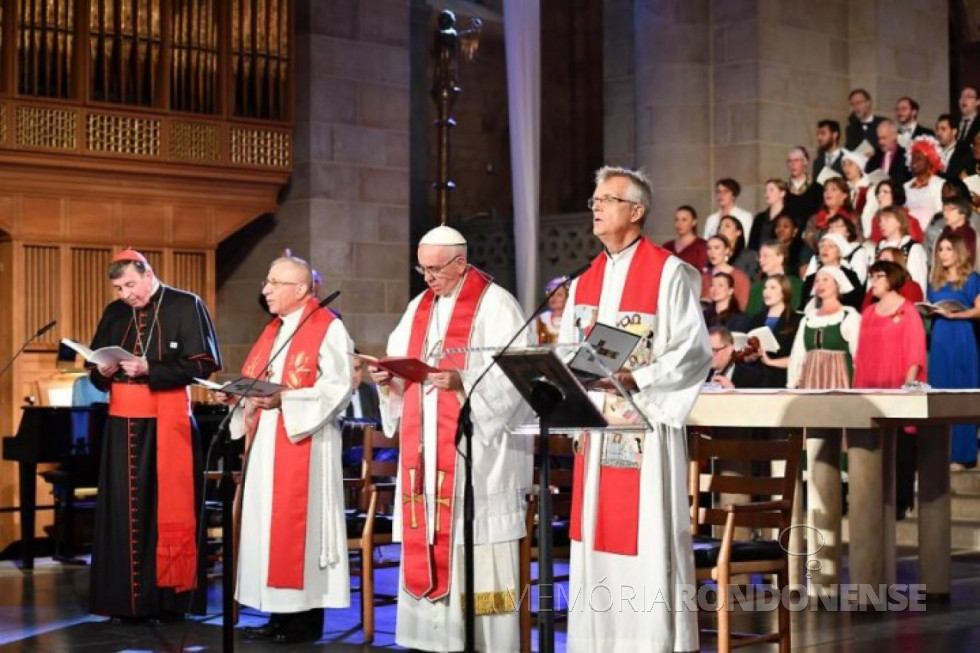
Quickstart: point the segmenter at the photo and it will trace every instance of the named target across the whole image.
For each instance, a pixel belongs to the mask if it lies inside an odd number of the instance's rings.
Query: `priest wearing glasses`
[[[387,355],[416,357],[443,371],[430,374],[425,384],[410,383],[375,368],[370,373],[381,390],[381,409],[385,432],[390,436],[400,429],[400,455],[394,535],[402,545],[395,643],[409,648],[430,651],[455,651],[464,649],[462,517],[464,467],[454,439],[461,405],[479,374],[491,363],[491,352],[459,353],[459,349],[479,347],[502,348],[525,322],[517,301],[485,274],[468,263],[466,241],[458,231],[442,225],[428,232],[419,243],[417,269],[429,288],[413,299],[388,341]],[[525,494],[532,482],[533,438],[511,434],[509,428],[530,416],[515,389],[496,367],[481,382],[472,400],[473,442],[476,648],[482,651],[514,651],[519,649],[518,605],[523,595],[518,583],[518,542],[525,532]],[[523,347],[533,342],[535,334],[529,327],[516,343]]]
[[[617,378],[633,397],[629,403],[604,382],[591,394],[609,422],[647,428],[620,432],[583,432],[576,437],[572,509],[568,632],[568,650],[606,653],[644,651],[663,653],[698,650],[697,610],[687,609],[683,597],[684,587],[693,588],[695,582],[688,502],[685,422],[713,360],[698,298],[701,284],[696,270],[643,235],[643,225],[651,206],[652,188],[643,172],[606,166],[596,172],[596,188],[588,203],[592,211],[593,232],[604,247],[589,269],[572,283],[561,326],[560,342],[581,342],[597,322],[632,331],[642,337]]]

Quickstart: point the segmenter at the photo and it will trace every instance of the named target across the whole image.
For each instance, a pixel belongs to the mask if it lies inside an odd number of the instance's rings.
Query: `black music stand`
[[[554,649],[554,604],[552,508],[550,491],[549,446],[550,429],[577,430],[588,428],[605,428],[609,424],[588,396],[585,389],[572,372],[549,347],[509,351],[495,357],[496,363],[539,417],[539,449],[541,464],[538,492],[539,509],[538,528],[539,600],[538,604],[539,646],[540,653],[552,653]]]

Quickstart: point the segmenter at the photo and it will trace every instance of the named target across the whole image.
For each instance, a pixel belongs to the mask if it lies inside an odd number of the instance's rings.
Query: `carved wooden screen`
[[[208,285],[207,281],[208,275],[206,256],[203,252],[174,252],[174,263],[170,275],[171,283],[178,287],[191,292],[201,297],[206,297]]]
[[[106,271],[112,256],[112,250],[107,248],[93,248],[71,247],[71,289],[72,293],[71,310],[71,332],[65,336],[88,344],[95,331],[105,305],[114,298],[107,279]]]
[[[176,0],[173,4],[172,24],[171,85],[171,107],[176,110],[212,114],[219,110],[218,94],[220,89],[218,82],[219,64],[218,20],[218,0]]]
[[[24,333],[31,334],[60,315],[60,251],[59,246],[28,245],[24,247],[24,288],[27,300],[23,318]],[[56,327],[40,337],[36,342],[48,344],[58,342],[60,332]]]
[[[287,119],[288,68],[290,44],[289,35],[288,0],[232,0],[232,64],[235,87],[234,114],[238,116],[283,120]]]
[[[91,69],[90,79],[92,100],[152,107],[156,95],[161,44],[160,0],[91,0],[89,21]]]
[[[47,97],[70,98],[72,93],[72,71],[75,30],[74,0],[18,0],[19,19],[17,27],[18,37],[18,90],[21,94]]]

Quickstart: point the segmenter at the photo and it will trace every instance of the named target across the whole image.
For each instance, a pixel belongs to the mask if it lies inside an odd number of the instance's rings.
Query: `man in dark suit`
[[[818,150],[813,160],[812,175],[813,180],[817,180],[824,168],[828,165],[833,170],[843,177],[842,160],[843,150],[840,146],[841,130],[840,125],[836,120],[824,119],[818,122],[816,135]]]
[[[867,141],[877,152],[878,148],[877,126],[884,118],[873,114],[871,95],[863,88],[852,90],[849,96],[849,102],[852,109],[845,131],[845,149],[855,150],[863,141]]]
[[[709,329],[709,338],[712,350],[712,367],[708,375],[707,382],[729,388],[765,387],[765,376],[759,367],[751,364],[739,362],[735,356],[736,351],[732,334],[726,326],[714,326]]]
[[[978,95],[977,88],[973,86],[964,86],[961,91],[958,104],[961,118],[958,127],[957,141],[965,143],[969,145],[980,132],[980,116],[978,116]]]
[[[364,381],[364,360],[354,357],[353,362],[353,393],[345,414],[341,419],[342,427],[342,462],[345,472],[345,477],[356,477],[360,475],[361,460],[363,456],[363,430],[365,426],[381,427],[381,417],[378,390],[374,384]],[[397,456],[397,450],[386,450],[393,451]]]
[[[957,141],[957,126],[950,114],[941,114],[937,120],[936,127],[936,133],[940,148],[943,165],[942,176],[947,179],[959,179],[962,173],[970,168],[973,158],[969,143]]]
[[[898,144],[895,123],[889,119],[882,119],[877,128],[879,149],[870,159],[866,168],[868,172],[880,169],[890,178],[898,183],[903,184],[910,179],[911,175],[906,163],[905,150]]]
[[[906,149],[913,139],[924,135],[935,136],[934,131],[918,123],[919,103],[911,97],[903,96],[896,101],[895,114],[899,145]]]

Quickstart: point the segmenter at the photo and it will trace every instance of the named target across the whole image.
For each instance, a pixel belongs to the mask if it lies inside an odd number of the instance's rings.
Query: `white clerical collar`
[[[624,258],[628,255],[631,256],[642,238],[642,234],[640,234],[628,245],[618,252],[614,253],[607,248],[604,247],[604,251],[609,259],[610,259],[614,262],[618,261]]]
[[[306,304],[302,304],[297,309],[286,315],[281,315],[279,316],[282,321],[283,327],[286,330],[290,330],[295,329],[303,314],[303,307]]]

